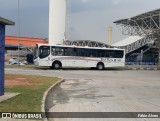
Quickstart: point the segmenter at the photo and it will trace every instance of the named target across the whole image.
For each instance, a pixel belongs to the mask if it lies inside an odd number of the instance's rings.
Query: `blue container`
[[[33,64],[33,54],[27,54],[27,62],[31,64]]]
[[[0,24],[0,96],[4,95],[4,62],[5,48],[5,26],[6,25]]]

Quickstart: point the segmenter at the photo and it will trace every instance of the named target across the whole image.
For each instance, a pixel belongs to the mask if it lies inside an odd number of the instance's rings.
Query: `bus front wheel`
[[[104,68],[104,64],[100,62],[100,63],[97,64],[97,69],[99,70],[103,70]]]
[[[57,70],[61,68],[62,67],[60,62],[54,62],[52,65],[53,70],[54,69],[58,69]]]

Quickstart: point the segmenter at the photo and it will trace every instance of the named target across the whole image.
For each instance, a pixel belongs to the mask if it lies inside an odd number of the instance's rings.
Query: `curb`
[[[158,70],[158,68],[129,68],[127,69],[136,70]]]
[[[46,90],[43,96],[43,98],[41,102],[42,103],[41,106],[41,112],[44,113],[45,112],[45,108],[46,100],[47,96],[51,89],[58,85],[64,81],[64,79],[61,79],[61,80],[57,82],[50,87]],[[43,121],[48,121],[47,118],[43,118]]]

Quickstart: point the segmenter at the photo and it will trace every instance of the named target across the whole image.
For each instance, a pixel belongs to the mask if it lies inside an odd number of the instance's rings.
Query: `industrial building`
[[[25,53],[26,53],[25,56],[27,53],[31,53],[36,45],[36,44],[40,43],[38,44],[47,44],[48,42],[47,40],[40,38],[24,37],[10,36],[6,36],[5,39],[5,53],[9,55],[17,55],[18,53],[17,49],[18,50],[19,47],[22,51],[20,52],[24,54]]]

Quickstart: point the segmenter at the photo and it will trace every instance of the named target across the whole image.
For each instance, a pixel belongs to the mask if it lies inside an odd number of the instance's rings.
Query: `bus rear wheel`
[[[58,69],[57,70],[61,68],[62,67],[60,62],[54,62],[52,65],[53,70],[54,69]]]
[[[100,63],[97,64],[97,69],[99,70],[103,70],[104,68],[104,64],[100,62]]]

